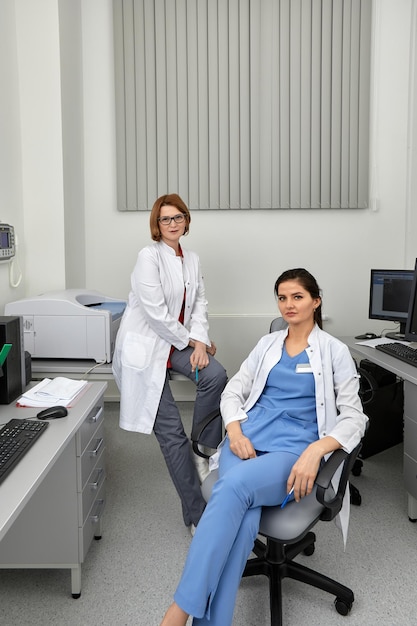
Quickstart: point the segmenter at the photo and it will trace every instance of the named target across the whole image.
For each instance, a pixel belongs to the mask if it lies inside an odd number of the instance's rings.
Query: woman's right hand
[[[242,432],[239,421],[228,423],[227,432],[229,440],[230,449],[235,455],[244,460],[256,457],[256,452],[249,438],[246,437]]]
[[[195,348],[190,357],[191,371],[195,373],[197,366],[200,370],[208,366],[209,362],[209,358],[207,354],[206,346],[203,342],[194,341],[194,346],[191,347]]]

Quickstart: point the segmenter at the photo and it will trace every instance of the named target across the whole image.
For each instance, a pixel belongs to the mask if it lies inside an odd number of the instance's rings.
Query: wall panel
[[[371,0],[113,0],[114,6],[118,166],[118,209],[124,211],[149,209],[157,196],[167,192],[178,192],[192,209],[323,208],[364,208],[368,206],[368,181]]]

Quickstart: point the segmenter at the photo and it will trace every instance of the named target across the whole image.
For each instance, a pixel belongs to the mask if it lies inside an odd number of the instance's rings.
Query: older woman
[[[194,423],[198,423],[219,406],[220,396],[227,379],[225,370],[214,358],[216,348],[209,338],[206,297],[198,255],[181,247],[180,238],[188,233],[191,219],[188,208],[177,194],[169,194],[156,199],[150,215],[150,226],[153,243],[140,251],[131,278],[131,291],[117,337],[113,362],[113,371],[121,394],[120,411],[120,426],[126,430],[147,433],[155,433],[172,479],[181,500],[184,522],[194,530],[205,508],[205,502],[201,494],[200,482],[204,477],[204,469],[196,465],[189,439],[186,434],[169,386],[169,370],[180,372],[195,382],[197,387],[193,418]],[[221,438],[221,418],[206,431],[204,445],[216,448]]]

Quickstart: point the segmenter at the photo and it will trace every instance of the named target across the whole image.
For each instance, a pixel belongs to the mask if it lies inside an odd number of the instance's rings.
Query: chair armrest
[[[220,416],[220,410],[216,409],[206,416],[201,422],[196,425],[193,424],[191,435],[191,439],[193,451],[198,455],[204,458],[209,458],[209,456],[199,449],[199,443],[201,436],[205,429],[212,421]]]
[[[343,500],[348,483],[349,476],[362,444],[360,443],[351,453],[347,453],[341,449],[334,451],[325,463],[317,475],[316,482],[317,487],[316,498],[325,508],[323,513],[321,519],[325,521],[330,521],[338,514],[342,507]],[[338,487],[336,494],[331,487],[331,482],[337,470],[342,463],[343,465]]]

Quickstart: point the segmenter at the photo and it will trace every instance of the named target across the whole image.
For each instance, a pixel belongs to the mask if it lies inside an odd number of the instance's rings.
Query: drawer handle
[[[96,441],[96,445],[94,449],[89,451],[90,456],[93,457],[97,456],[99,453],[103,445],[104,441],[103,437],[95,440]]]
[[[97,469],[95,477],[97,479],[89,484],[92,491],[98,489],[100,484],[104,478],[104,469],[102,468],[98,468],[100,469]]]
[[[96,501],[96,504],[95,509],[90,518],[91,522],[95,524],[99,523],[99,522],[104,510],[104,506],[105,502],[104,499],[100,499]]]
[[[91,423],[95,423],[99,420],[101,415],[103,411],[103,407],[101,406],[97,407],[95,408],[97,408],[97,412],[94,414],[89,416],[89,417],[88,421]]]

